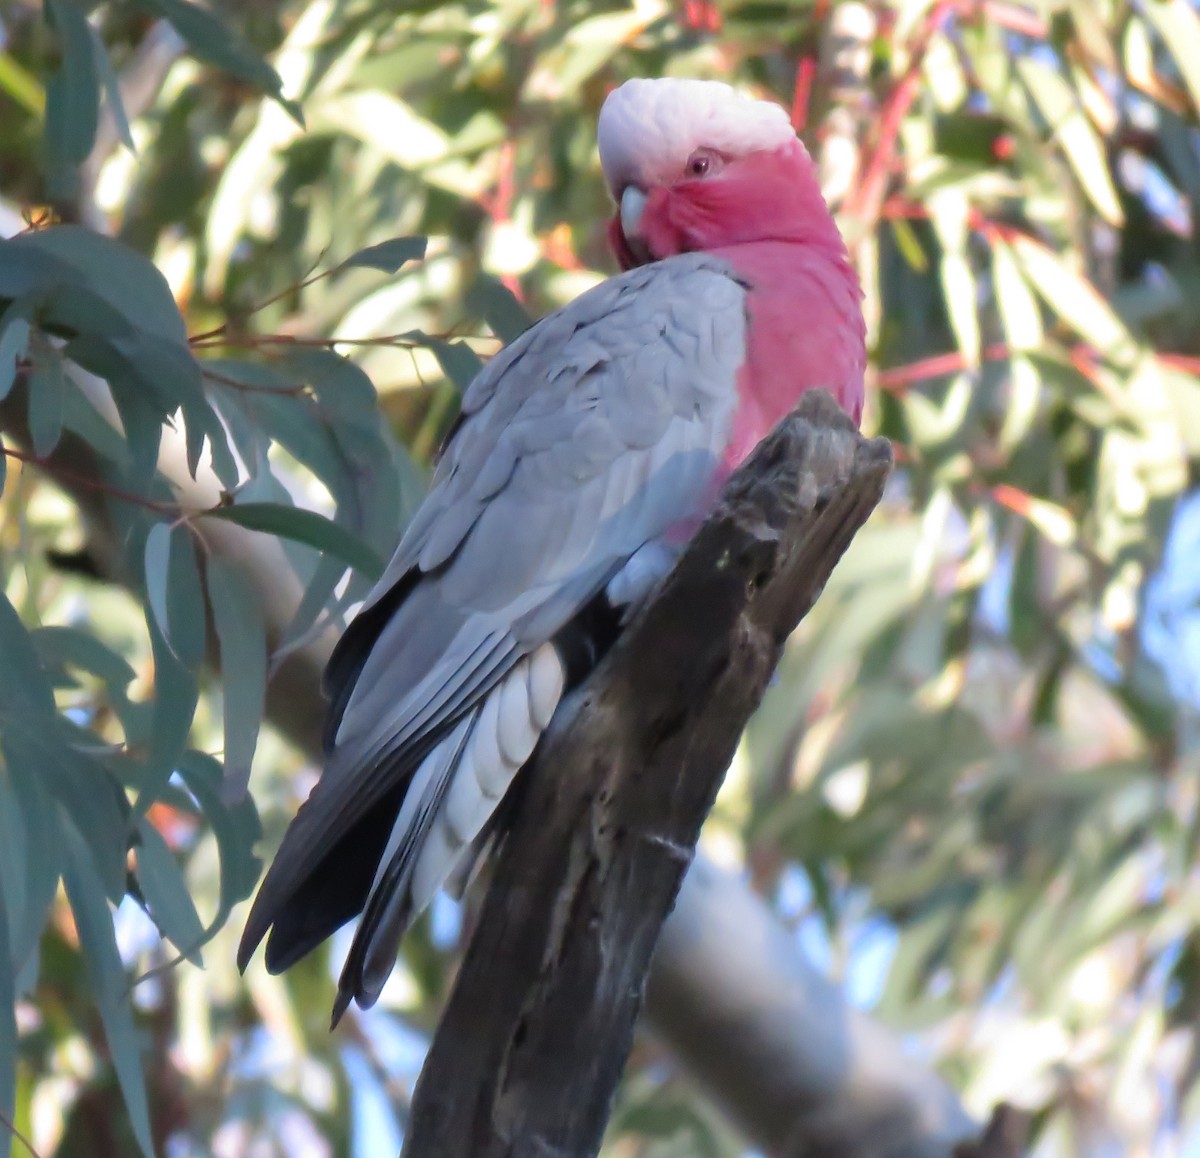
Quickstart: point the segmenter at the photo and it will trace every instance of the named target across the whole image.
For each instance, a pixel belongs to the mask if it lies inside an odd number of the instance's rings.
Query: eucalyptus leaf
[[[0,591],[0,653],[5,659],[0,665],[0,717],[43,723],[52,718],[55,712],[55,702],[52,687],[31,640],[29,633],[6,596]]]
[[[195,796],[216,839],[220,857],[220,906],[209,928],[210,936],[223,925],[235,904],[249,896],[258,880],[262,865],[252,850],[263,833],[252,796],[246,794],[236,801],[228,801],[223,794],[224,770],[216,760],[204,753],[189,751],[179,761],[179,773],[190,792]]]
[[[99,112],[99,82],[93,50],[92,34],[84,9],[74,0],[46,0],[46,12],[55,29],[62,55],[60,67],[50,78],[46,88],[45,137],[48,155],[51,194],[58,197],[72,195],[76,178],[73,170],[89,156],[95,139]]]
[[[120,87],[120,83],[99,32],[89,24],[95,67],[102,84],[107,110],[113,121],[119,139],[132,154],[137,152]]]
[[[365,247],[346,259],[338,266],[339,270],[357,267],[369,268],[392,274],[397,273],[402,266],[410,261],[424,259],[427,247],[427,239],[423,237],[399,237]]]
[[[215,13],[187,0],[135,0],[140,7],[166,18],[187,42],[198,58],[237,77],[272,97],[302,127],[303,117],[298,104],[282,96],[282,82],[277,72]]]
[[[29,432],[35,453],[42,457],[48,456],[56,447],[62,432],[67,385],[61,355],[54,349],[44,349],[35,354],[28,380],[29,407],[28,418]]]
[[[513,341],[532,325],[534,320],[513,293],[499,279],[481,275],[467,295],[467,307],[481,314],[495,334],[506,344]]]
[[[29,322],[23,317],[17,315],[9,320],[7,310],[4,316],[0,316],[0,402],[7,396],[15,380],[18,362],[25,354],[30,332]]]
[[[233,522],[253,530],[265,532],[305,544],[337,558],[374,579],[383,573],[383,561],[367,545],[333,521],[313,511],[272,503],[237,503],[203,512],[204,516]]]
[[[463,342],[450,342],[438,339],[429,339],[428,343],[446,376],[458,389],[460,393],[465,392],[484,365],[477,354]]]
[[[64,882],[91,982],[91,995],[103,1024],[109,1050],[134,1133],[145,1158],[156,1158],[151,1135],[141,1047],[127,995],[128,981],[117,948],[111,914],[86,845],[75,823],[65,826],[66,865]]]
[[[263,618],[257,594],[234,565],[215,555],[208,564],[208,580],[216,631],[220,648],[223,699],[225,776],[224,789],[226,799],[235,800],[246,794],[260,723],[263,713],[267,675],[267,645]]]
[[[177,858],[160,833],[145,816],[137,821],[137,881],[151,917],[163,935],[172,942],[186,959],[197,965],[202,964],[198,947],[204,940],[205,932],[188,890],[188,886]]]
[[[5,895],[4,882],[0,877],[0,1129],[15,1118],[16,1068],[18,1053],[18,1034],[16,1022],[15,960],[10,941],[8,912],[9,902]]]

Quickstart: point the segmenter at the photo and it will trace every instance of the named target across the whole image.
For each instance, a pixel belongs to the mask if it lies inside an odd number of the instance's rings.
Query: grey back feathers
[[[645,577],[623,584],[620,573],[636,552],[702,511],[713,498],[715,472],[731,433],[746,339],[745,289],[725,262],[694,253],[639,268],[604,282],[527,331],[488,363],[463,396],[463,421],[435,472],[429,494],[405,533],[392,561],[337,647],[325,680],[331,703],[328,758],[322,776],[287,833],[255,900],[238,955],[242,968],[269,928],[268,968],[283,969],[365,908],[340,984],[335,1019],[352,997],[371,1005],[391,969],[403,930],[471,847],[544,729],[563,690],[566,671],[551,641],[600,591],[647,588]]]

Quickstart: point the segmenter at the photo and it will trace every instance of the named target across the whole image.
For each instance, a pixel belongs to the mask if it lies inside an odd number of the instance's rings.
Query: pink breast
[[[726,477],[797,403],[806,390],[821,387],[828,389],[856,423],[861,419],[866,353],[860,289],[852,270],[842,255],[830,255],[811,246],[779,243],[759,243],[717,252],[732,262],[750,284],[747,359],[738,380],[739,399],[732,435],[723,464]]]

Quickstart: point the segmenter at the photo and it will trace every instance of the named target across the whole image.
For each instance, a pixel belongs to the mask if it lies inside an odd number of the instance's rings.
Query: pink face
[[[774,150],[753,152],[734,158],[709,148],[698,148],[691,153],[682,172],[642,172],[638,184],[628,184],[618,192],[618,211],[609,226],[608,237],[615,256],[623,269],[686,252],[709,251],[748,243],[768,241],[840,243],[830,221],[815,178],[812,162],[800,142],[794,139]]]

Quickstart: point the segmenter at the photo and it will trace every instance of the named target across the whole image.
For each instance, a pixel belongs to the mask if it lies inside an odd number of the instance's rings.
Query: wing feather
[[[599,286],[528,330],[489,363],[464,394],[462,423],[435,472],[429,495],[408,528],[384,575],[335,649],[325,684],[334,705],[329,760],[320,780],[288,832],[257,897],[238,957],[243,964],[272,923],[303,927],[312,945],[320,941],[321,914],[288,922],[287,909],[317,875],[337,869],[328,860],[383,802],[396,801],[433,750],[521,659],[552,638],[604,587],[638,549],[694,515],[711,496],[713,477],[732,428],[738,372],[745,358],[745,287],[725,263],[706,255],[687,255],[630,271]],[[275,959],[294,959],[298,946],[280,942]],[[413,839],[428,831],[428,822],[414,825]],[[368,850],[385,860],[383,841]],[[341,903],[329,919],[346,920]]]

